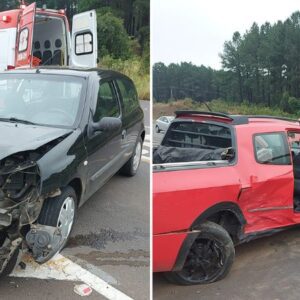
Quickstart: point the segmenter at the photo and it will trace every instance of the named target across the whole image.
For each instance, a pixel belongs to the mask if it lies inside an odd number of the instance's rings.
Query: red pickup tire
[[[182,270],[165,273],[166,278],[173,283],[182,285],[205,284],[214,282],[220,280],[226,276],[230,270],[234,260],[235,254],[235,250],[233,242],[228,232],[221,226],[213,222],[207,221],[199,226],[198,228],[201,232],[192,245],[187,256]]]

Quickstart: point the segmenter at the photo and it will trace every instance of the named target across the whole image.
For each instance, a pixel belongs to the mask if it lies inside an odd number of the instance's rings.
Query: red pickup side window
[[[254,147],[255,157],[257,162],[262,164],[283,165],[290,165],[291,163],[290,151],[289,148],[286,135],[287,134],[279,132],[277,133],[268,133],[256,134],[254,137]]]

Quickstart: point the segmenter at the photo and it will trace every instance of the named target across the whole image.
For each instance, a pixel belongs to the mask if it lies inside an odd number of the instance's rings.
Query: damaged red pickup
[[[300,224],[300,155],[297,147],[300,141],[300,126],[298,121],[266,116],[236,116],[206,112],[181,111],[176,113],[176,117],[167,131],[161,145],[153,152],[153,211],[154,217],[153,258],[153,268],[155,272],[165,272],[170,281],[182,284],[197,284],[214,282],[225,277],[234,261],[235,251],[234,245],[281,230],[289,226]]]

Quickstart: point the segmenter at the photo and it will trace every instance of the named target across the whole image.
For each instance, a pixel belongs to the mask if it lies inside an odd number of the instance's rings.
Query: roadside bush
[[[145,69],[144,63],[142,58],[138,56],[134,56],[127,59],[119,59],[121,58],[115,59],[108,55],[101,58],[100,65],[101,67],[113,70],[118,71],[130,77],[134,82],[137,88],[140,100],[150,100],[150,77],[149,73]]]
[[[114,58],[128,59],[132,54],[130,44],[130,40],[125,29],[123,25],[123,20],[115,16],[109,11],[104,12],[101,10],[97,10],[98,26],[98,34],[99,56],[100,58],[109,55]]]

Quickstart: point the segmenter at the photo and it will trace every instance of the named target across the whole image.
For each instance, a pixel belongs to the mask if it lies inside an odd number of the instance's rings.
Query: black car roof
[[[42,66],[44,67],[35,68],[31,68],[17,69],[6,71],[0,72],[0,76],[2,74],[33,74],[37,73],[46,74],[58,74],[73,76],[86,77],[90,76],[91,73],[97,73],[100,77],[101,78],[122,78],[126,79],[131,80],[130,78],[123,74],[116,71],[103,69],[99,68],[86,68],[58,67],[54,67],[52,66],[46,67]]]

